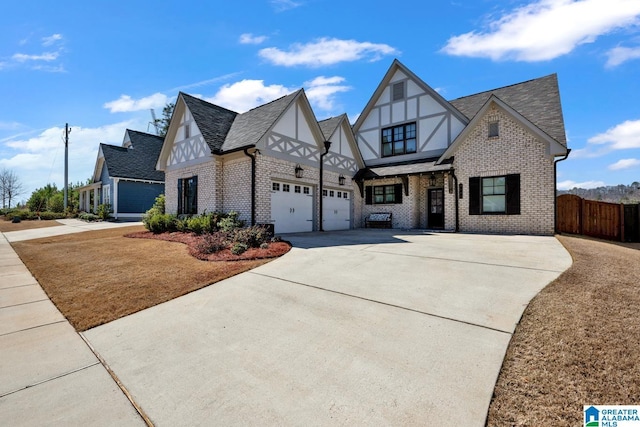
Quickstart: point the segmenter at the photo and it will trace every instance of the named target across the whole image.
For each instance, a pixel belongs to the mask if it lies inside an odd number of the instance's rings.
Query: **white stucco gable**
[[[353,131],[364,161],[368,166],[438,157],[445,151],[467,124],[467,118],[456,109],[434,90],[398,61],[395,59],[354,126]],[[403,148],[396,148],[395,144],[388,144],[383,147],[382,131],[389,128],[395,139],[395,132],[416,134]]]

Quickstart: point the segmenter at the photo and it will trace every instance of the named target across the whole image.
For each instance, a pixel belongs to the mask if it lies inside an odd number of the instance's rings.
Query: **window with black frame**
[[[178,179],[178,214],[184,214],[188,215],[197,214],[198,210],[197,205],[197,185],[198,177],[194,176],[188,178]]]
[[[417,151],[416,135],[416,123],[409,123],[401,125],[382,129],[381,139],[382,143],[382,156],[385,157],[414,153]]]

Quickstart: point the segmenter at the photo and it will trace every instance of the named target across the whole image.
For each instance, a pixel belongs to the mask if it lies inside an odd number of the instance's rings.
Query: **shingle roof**
[[[335,131],[337,127],[340,123],[343,118],[342,114],[341,116],[333,117],[318,122],[325,139],[329,139]]]
[[[106,144],[100,144],[107,168],[110,176],[115,177],[157,181],[164,181],[164,173],[155,169],[156,164],[163,144],[163,137],[131,130],[127,130],[130,138],[132,148],[128,148]]]
[[[453,106],[471,120],[493,94],[561,144],[566,146],[566,137],[562,113],[557,77],[556,73],[547,76],[512,85],[483,92],[449,101]]]
[[[236,116],[230,129],[222,146],[223,151],[229,151],[244,147],[253,146],[259,141],[302,90],[302,89],[243,113]]]
[[[221,151],[227,135],[234,121],[239,114],[232,111],[187,94],[181,92],[178,96],[182,96],[186,104],[194,118],[203,137],[213,153],[216,153]]]

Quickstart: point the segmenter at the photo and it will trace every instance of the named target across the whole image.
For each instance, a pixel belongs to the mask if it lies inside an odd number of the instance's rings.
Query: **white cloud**
[[[287,0],[271,0],[270,2],[273,7],[275,8],[277,12],[281,12],[287,10],[296,8],[302,5],[303,5],[303,3],[299,1]]]
[[[61,34],[55,33],[57,34],[52,34],[51,36],[45,37],[42,38],[42,46],[49,46],[53,44],[58,41],[62,40],[62,38],[63,38]]]
[[[329,77],[319,76],[312,80],[304,83],[306,94],[313,108],[317,108],[326,111],[330,111],[334,110],[335,94],[351,90],[351,86],[342,85],[339,83],[343,83],[345,79],[339,76]]]
[[[38,55],[36,54],[32,55],[20,53],[17,53],[12,56],[13,60],[21,63],[29,61],[47,61],[47,62],[56,60],[59,56],[59,52],[45,52]]]
[[[167,96],[161,93],[155,93],[155,94],[135,100],[128,95],[122,95],[116,100],[105,103],[102,107],[109,109],[111,113],[122,112],[131,112],[155,108],[160,108],[165,106],[169,100]]]
[[[510,59],[521,61],[540,61],[549,60],[566,54],[582,44],[595,42],[596,38],[614,30],[637,24],[640,13],[640,2],[625,0],[541,0],[526,5],[504,15],[490,23],[487,31],[483,32],[474,31],[450,38],[442,51],[450,55],[476,57],[487,57],[493,60]]]
[[[607,144],[607,147],[611,150],[629,149],[640,148],[640,120],[628,120],[613,127],[602,133],[588,139],[588,143],[593,144]]]
[[[640,47],[631,48],[619,46],[610,50],[607,54],[608,58],[606,65],[607,67],[612,68],[617,66],[627,61],[635,59],[640,59]]]
[[[20,196],[21,200],[27,200],[32,191],[49,183],[57,183],[59,188],[63,185],[64,173],[64,142],[63,138],[64,126],[56,126],[44,130],[33,136],[25,138],[16,137],[3,144],[2,158],[0,160],[0,168],[6,168],[14,171],[26,188],[26,193]],[[124,132],[126,128],[141,129],[145,124],[130,120],[93,128],[87,128],[79,126],[73,126],[69,139],[69,183],[83,182],[93,174],[99,142],[120,145],[124,136]]]
[[[609,165],[608,169],[613,170],[621,170],[625,169],[634,168],[640,166],[640,159],[631,158],[629,159],[622,159],[610,165]]]
[[[243,33],[245,34],[241,34],[239,39],[239,43],[244,44],[260,44],[267,40],[269,38],[266,36],[254,36],[253,34],[249,33]]]
[[[243,112],[286,95],[294,91],[281,85],[273,85],[265,86],[264,80],[250,80],[246,79],[235,83],[223,85],[213,97],[204,99],[207,101],[231,110],[238,112]]]
[[[370,61],[376,61],[380,59],[385,55],[398,54],[399,52],[394,48],[385,44],[378,44],[367,42],[359,42],[355,40],[343,40],[332,38],[322,38],[306,44],[297,43],[292,45],[288,51],[284,51],[274,47],[266,48],[259,51],[259,55],[273,64],[285,66],[295,66],[300,65],[313,67],[317,67],[345,62],[354,61],[366,58]]]
[[[557,190],[569,190],[575,188],[579,188],[588,189],[600,187],[607,185],[602,181],[591,181],[577,182],[570,180],[565,180],[557,183]]]

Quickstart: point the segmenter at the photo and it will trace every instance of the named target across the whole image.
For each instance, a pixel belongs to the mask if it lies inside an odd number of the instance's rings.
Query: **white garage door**
[[[274,223],[274,231],[278,234],[282,233],[305,232],[313,230],[313,190],[311,186],[301,185],[272,181],[271,202],[271,218]]]
[[[351,220],[351,216],[350,193],[345,191],[329,190],[323,190],[323,228],[325,231],[350,229]]]

